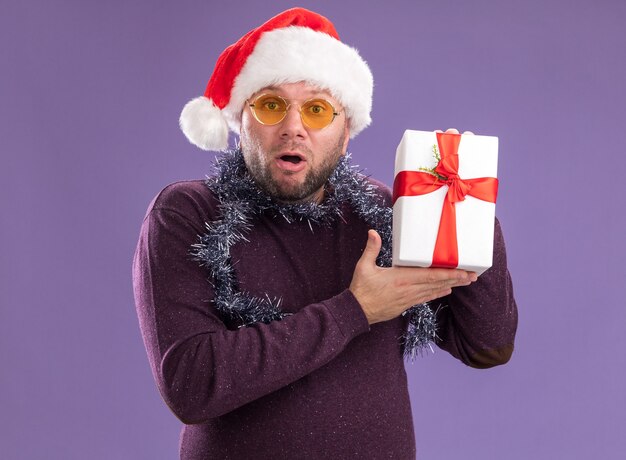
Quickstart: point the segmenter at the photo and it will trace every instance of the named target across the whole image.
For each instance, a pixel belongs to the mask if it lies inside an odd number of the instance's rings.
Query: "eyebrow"
[[[316,89],[318,90],[313,91],[310,97],[319,97],[321,96],[334,98],[333,97],[327,90],[320,89]],[[272,85],[265,87],[256,92],[255,95],[263,94],[264,92],[269,91],[273,91],[278,92],[280,88],[276,86]]]

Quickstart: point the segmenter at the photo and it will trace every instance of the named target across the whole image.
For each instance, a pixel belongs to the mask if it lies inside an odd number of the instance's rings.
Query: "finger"
[[[457,273],[457,279],[460,283],[464,283],[467,282],[468,284],[477,281],[478,277],[475,272],[471,272],[462,270],[453,270],[460,273]]]
[[[446,133],[457,134],[459,134],[459,131],[457,129],[453,128],[448,128],[446,131]]]
[[[470,285],[473,283],[470,281],[463,282],[461,281],[453,281],[446,284],[446,287],[454,288],[459,287],[465,287]]]
[[[467,280],[450,279],[450,280],[443,281],[437,284],[443,288],[444,287],[452,287],[463,286],[471,284],[471,281]]]
[[[440,286],[442,289],[445,288],[465,287],[470,285],[477,280],[475,273],[471,272],[468,272],[468,278],[464,280],[453,280],[455,279],[445,281],[440,283]]]
[[[432,300],[450,295],[452,293],[452,289],[451,288],[448,288],[444,289],[438,290],[434,292],[431,299],[428,300]]]
[[[471,131],[464,131],[463,134],[466,135],[473,135],[475,134]]]
[[[380,235],[374,230],[369,230],[367,243],[359,262],[363,262],[369,264],[375,265],[379,253],[381,248],[382,242]]]
[[[474,274],[463,270],[454,269],[436,268],[408,267],[396,267],[396,269],[402,269],[409,282],[413,284],[435,284],[440,285],[451,282],[453,283],[471,281]]]

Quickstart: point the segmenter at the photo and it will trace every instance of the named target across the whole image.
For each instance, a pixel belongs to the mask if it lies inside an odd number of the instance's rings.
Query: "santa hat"
[[[252,30],[226,49],[218,59],[203,96],[198,97],[185,104],[180,117],[180,127],[191,143],[205,150],[222,150],[228,147],[228,129],[238,133],[241,121],[241,114],[245,101],[253,94],[264,87],[303,81],[328,91],[344,107],[349,123],[351,137],[355,136],[371,122],[370,114],[372,102],[373,78],[367,63],[361,58],[357,50],[341,42],[333,25],[327,18],[302,8],[293,8],[277,15],[258,28]]]

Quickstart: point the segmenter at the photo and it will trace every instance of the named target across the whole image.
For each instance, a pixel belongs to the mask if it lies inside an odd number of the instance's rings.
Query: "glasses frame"
[[[274,126],[280,123],[285,119],[290,108],[293,104],[281,96],[271,93],[262,93],[251,102],[247,99],[246,102],[250,108],[255,119],[261,124],[267,126]],[[314,97],[304,101],[300,106],[299,112],[302,123],[309,129],[320,130],[324,129],[331,125],[335,118],[341,114],[341,111],[337,111],[332,103],[326,99],[319,97]],[[315,128],[308,125],[303,117],[302,108],[304,106],[308,103],[316,100],[321,100],[328,104],[332,109],[333,118],[328,123],[328,124],[320,128]],[[283,101],[286,106],[286,108],[279,120],[274,123],[266,123],[260,120],[255,110],[255,103],[264,96],[270,96],[275,97]]]

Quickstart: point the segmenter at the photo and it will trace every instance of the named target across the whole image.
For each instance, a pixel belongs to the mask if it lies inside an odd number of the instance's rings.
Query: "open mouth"
[[[306,156],[296,151],[290,152],[288,151],[283,154],[279,154],[275,159],[276,164],[278,168],[287,174],[293,174],[297,173],[306,169],[307,165],[307,161]]]
[[[294,155],[284,155],[280,157],[281,160],[294,164],[298,164],[302,161],[303,161],[301,157]]]

